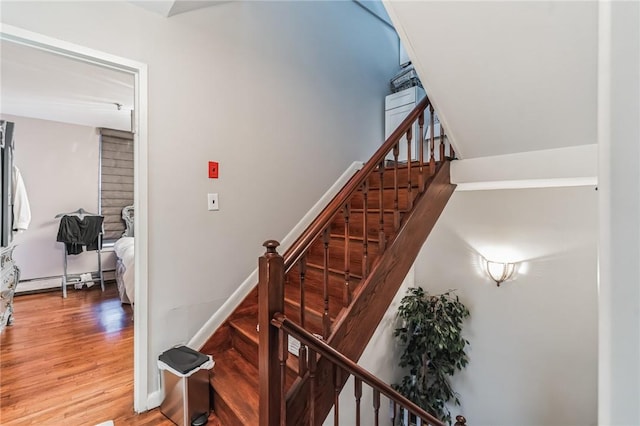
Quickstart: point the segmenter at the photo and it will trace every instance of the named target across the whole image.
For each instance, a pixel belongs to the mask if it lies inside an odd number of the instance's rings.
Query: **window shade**
[[[100,128],[101,138],[101,181],[100,214],[104,216],[104,241],[115,240],[121,237],[125,229],[125,223],[122,219],[122,209],[126,206],[134,204],[134,169],[133,134],[129,132]]]

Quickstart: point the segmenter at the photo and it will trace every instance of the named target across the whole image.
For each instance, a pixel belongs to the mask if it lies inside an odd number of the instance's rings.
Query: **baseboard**
[[[156,408],[160,406],[162,402],[164,397],[162,389],[153,392],[148,395],[147,400],[147,410],[150,410]]]
[[[52,277],[47,277],[24,280],[20,280],[16,288],[15,294],[38,292],[61,288],[62,280],[62,276],[50,276]],[[115,280],[115,270],[105,270],[103,273],[105,282],[111,281]],[[91,273],[97,276],[98,271],[92,271]],[[77,276],[79,274],[69,274],[69,277]]]
[[[213,334],[244,299],[255,286],[258,281],[258,271],[257,267],[238,288],[193,337],[186,345],[197,350],[202,347]],[[361,162],[353,162],[345,171],[310,210],[306,213],[300,221],[280,242],[279,252],[283,253],[294,243],[296,239],[309,225],[336,195],[354,174],[365,165]]]

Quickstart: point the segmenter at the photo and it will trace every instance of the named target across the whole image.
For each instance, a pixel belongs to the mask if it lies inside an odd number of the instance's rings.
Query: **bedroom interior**
[[[126,407],[131,403],[133,388],[133,346],[134,340],[133,305],[135,288],[134,223],[134,141],[133,133],[134,75],[4,39],[1,43],[2,61],[2,99],[1,118],[15,129],[13,164],[20,166],[31,206],[31,224],[6,244],[17,267],[13,287],[16,297],[3,317],[10,326],[2,330],[3,387],[13,386],[14,392],[2,395],[3,419],[10,420],[12,413],[6,411],[8,404],[22,410],[11,397],[22,392],[14,389],[28,389],[28,382],[18,372],[33,369],[37,358],[55,359],[62,364],[53,367],[50,376],[62,386],[66,375],[77,382],[78,374],[69,375],[69,362],[74,363],[74,369],[86,368],[101,370],[107,374],[112,365],[107,362],[94,363],[82,350],[70,355],[61,347],[52,350],[50,345],[62,337],[58,324],[73,321],[73,326],[65,326],[65,332],[87,341],[99,339],[94,345],[108,344],[107,349],[127,358],[124,374],[113,374],[126,385]],[[37,328],[35,321],[42,311],[48,313],[45,326]],[[95,231],[91,237],[86,231],[93,220]],[[3,239],[3,280],[5,266],[4,243]],[[3,219],[12,218],[3,211]]]
[[[25,46],[5,40],[2,44],[3,97],[2,102],[2,117],[16,122],[16,135],[20,140],[15,149],[15,164],[21,166],[32,205],[33,215],[29,231],[15,237],[20,248],[15,251],[16,261],[22,265],[22,282],[16,293],[60,286],[64,256],[61,244],[52,244],[62,213],[83,209],[89,212],[96,212],[104,216],[104,232],[103,269],[112,280],[115,264],[112,243],[124,232],[125,224],[121,216],[123,207],[133,204],[133,153],[130,116],[133,103],[133,76]],[[90,272],[96,275],[98,268],[95,253],[83,253],[69,258],[70,279],[77,283],[79,274]],[[60,188],[51,192],[50,187]],[[109,128],[118,130],[99,130]]]

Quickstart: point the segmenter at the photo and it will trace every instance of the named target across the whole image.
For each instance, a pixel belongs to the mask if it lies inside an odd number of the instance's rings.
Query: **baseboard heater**
[[[61,288],[62,280],[62,275],[56,275],[58,276],[43,277],[20,280],[16,288],[15,294],[24,294],[54,290],[58,290]],[[105,282],[115,281],[115,269],[110,269],[108,270],[103,270]],[[68,276],[69,280],[66,287],[73,286],[80,278],[80,274],[69,274]],[[99,273],[99,271],[92,271],[91,274],[95,275]]]

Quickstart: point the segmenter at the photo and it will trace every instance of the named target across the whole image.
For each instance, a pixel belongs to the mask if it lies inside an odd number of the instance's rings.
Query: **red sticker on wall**
[[[212,178],[217,179],[218,177],[219,171],[219,167],[218,162],[215,162],[211,161],[208,163],[209,167],[209,178]]]

